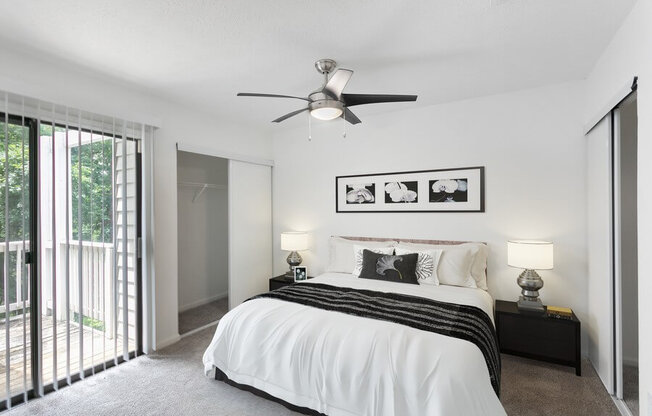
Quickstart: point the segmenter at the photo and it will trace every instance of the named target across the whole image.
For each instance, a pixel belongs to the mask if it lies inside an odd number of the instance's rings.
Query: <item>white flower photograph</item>
[[[462,178],[458,179],[451,179],[429,180],[429,200],[431,203],[468,202],[468,178]]]
[[[405,203],[418,202],[418,181],[411,181],[409,182],[389,182],[385,184],[385,203]]]
[[[367,183],[365,184],[351,184],[346,186],[346,204],[373,204],[375,201],[375,183]]]

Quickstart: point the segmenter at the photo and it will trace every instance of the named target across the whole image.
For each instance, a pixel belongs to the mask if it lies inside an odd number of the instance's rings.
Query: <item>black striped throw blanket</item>
[[[478,307],[449,303],[408,295],[340,287],[316,283],[302,283],[288,286],[250,298],[270,298],[297,303],[321,309],[392,322],[418,329],[458,338],[471,342],[477,346],[483,354],[489,371],[491,384],[498,396],[500,392],[500,368],[501,364],[497,336],[491,320],[487,314]]]

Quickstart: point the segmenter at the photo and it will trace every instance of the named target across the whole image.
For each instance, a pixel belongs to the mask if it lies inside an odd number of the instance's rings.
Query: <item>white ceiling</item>
[[[178,102],[247,123],[274,128],[269,121],[303,105],[297,100],[238,98],[236,92],[264,92],[304,96],[320,86],[321,78],[312,65],[317,58],[328,57],[356,72],[344,92],[363,93],[418,93],[418,103],[384,104],[356,107],[355,112],[363,121],[366,114],[425,105],[584,78],[633,5],[636,0],[346,0],[237,0],[57,0],[0,1],[0,41],[66,61]],[[306,121],[301,116],[282,123],[291,126]]]

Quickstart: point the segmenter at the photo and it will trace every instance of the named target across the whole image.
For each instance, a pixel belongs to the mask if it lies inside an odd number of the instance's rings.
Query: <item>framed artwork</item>
[[[296,266],[294,269],[294,281],[296,282],[300,281],[307,280],[307,268],[304,266]]]
[[[340,176],[336,176],[336,213],[412,212],[484,212],[484,167],[459,168],[401,172]]]

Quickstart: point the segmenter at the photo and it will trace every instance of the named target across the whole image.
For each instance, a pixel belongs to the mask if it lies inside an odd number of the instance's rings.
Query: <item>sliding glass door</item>
[[[32,238],[34,234],[33,211],[35,200],[33,196],[34,178],[31,174],[34,167],[33,149],[35,144],[36,124],[33,119],[9,115],[5,112],[0,112],[0,261],[2,266],[0,284],[0,397],[5,405],[12,396],[22,396],[23,400],[27,398],[27,393],[33,387],[32,366],[33,361],[32,350],[31,315],[34,267],[31,261]]]
[[[3,263],[0,311],[0,409],[59,388],[137,355],[141,348],[141,283],[139,254],[140,156],[138,150],[138,129],[123,122],[90,119],[82,113],[61,115],[53,106],[50,118],[42,117],[28,118],[4,113],[0,131],[0,223],[0,259]]]

